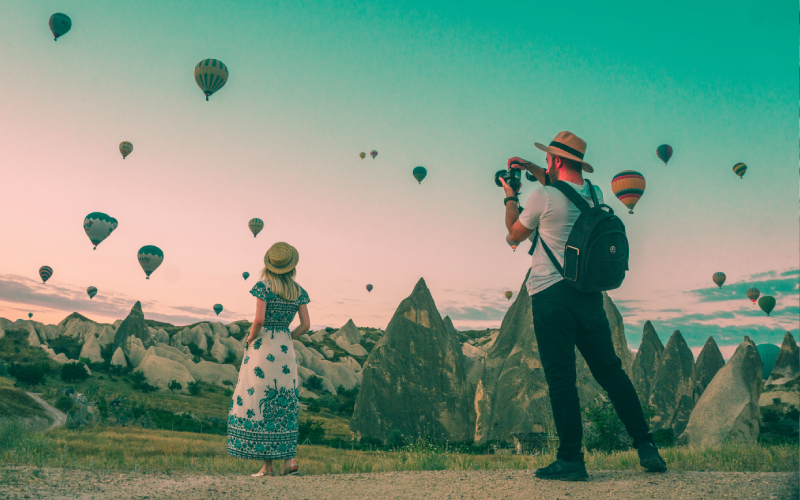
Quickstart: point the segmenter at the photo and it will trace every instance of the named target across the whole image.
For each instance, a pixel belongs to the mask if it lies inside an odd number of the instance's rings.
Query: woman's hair
[[[295,282],[294,278],[296,275],[296,267],[286,274],[275,274],[265,267],[262,270],[261,275],[262,279],[270,282],[272,292],[288,302],[296,301],[300,294],[300,286]]]

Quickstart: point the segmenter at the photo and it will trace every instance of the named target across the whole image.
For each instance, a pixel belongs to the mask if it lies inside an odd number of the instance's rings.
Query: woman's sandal
[[[299,471],[298,465],[295,463],[294,465],[293,463],[289,469],[285,468],[282,470],[281,475],[295,475],[299,474],[298,469]],[[289,472],[286,471],[289,470]]]
[[[273,470],[271,469],[268,471],[260,471],[257,473],[251,475],[251,477],[273,476],[274,476]]]

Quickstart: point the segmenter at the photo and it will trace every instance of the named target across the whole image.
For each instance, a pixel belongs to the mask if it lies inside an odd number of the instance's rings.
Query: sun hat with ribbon
[[[583,160],[586,149],[586,142],[572,133],[567,131],[563,131],[558,134],[547,147],[539,143],[535,143],[536,148],[560,157],[570,159],[582,163],[582,168],[584,172],[593,173],[593,167]]]
[[[293,270],[296,266],[299,260],[299,253],[294,247],[284,242],[277,242],[271,246],[264,256],[264,263],[266,268],[274,274],[285,274]]]

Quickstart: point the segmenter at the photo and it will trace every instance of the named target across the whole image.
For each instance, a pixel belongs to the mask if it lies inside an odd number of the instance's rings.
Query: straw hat
[[[264,256],[264,263],[266,268],[275,274],[285,274],[293,270],[296,266],[299,260],[299,253],[294,247],[284,242],[277,242],[271,246]]]
[[[560,157],[570,159],[582,163],[582,168],[584,172],[593,173],[593,167],[583,160],[586,149],[586,142],[572,133],[567,131],[563,131],[556,136],[549,146],[545,146],[539,143],[535,143],[536,148]]]

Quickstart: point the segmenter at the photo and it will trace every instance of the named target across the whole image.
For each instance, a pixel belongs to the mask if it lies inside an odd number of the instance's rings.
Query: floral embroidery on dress
[[[252,388],[247,389],[247,392],[251,397],[254,393],[254,388],[250,387]]]
[[[284,374],[288,374],[290,373],[290,369],[289,369],[288,365],[284,365],[282,368],[282,370]]]
[[[255,350],[261,349],[260,348],[262,344],[262,339],[260,338],[258,338],[254,343],[253,345]]]
[[[260,367],[256,367],[254,370],[254,374],[258,377],[263,379],[265,376],[263,371]]]
[[[288,346],[284,345],[281,345],[280,347],[282,352],[285,354],[286,353],[288,353]]]
[[[265,329],[275,331],[288,331],[289,325],[294,318],[300,305],[309,303],[310,299],[306,291],[301,286],[299,297],[294,301],[290,302],[283,299],[272,292],[267,282],[262,280],[257,282],[250,292],[254,296],[268,303],[265,311],[264,326]]]
[[[253,418],[255,414],[254,410],[252,409],[248,409],[247,412],[247,417],[249,418]]]
[[[247,364],[249,360],[249,356],[245,358],[243,364]]]
[[[269,361],[272,362],[274,362],[275,358],[271,353],[265,358]]]
[[[243,406],[243,401],[241,397],[242,396],[237,396],[237,405],[239,406]]]

